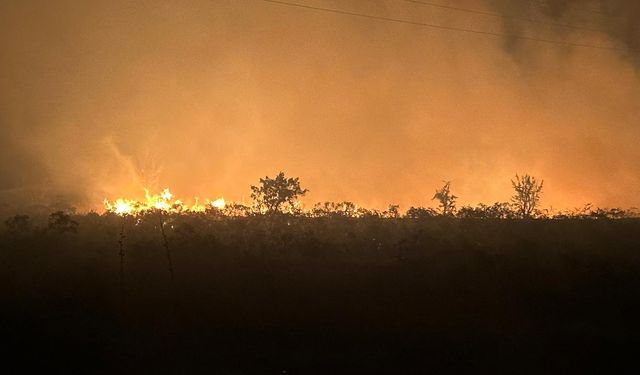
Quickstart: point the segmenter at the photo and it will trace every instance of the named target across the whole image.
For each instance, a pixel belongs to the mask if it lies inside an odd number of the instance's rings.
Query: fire
[[[151,209],[155,208],[156,209],[164,211],[169,211],[172,207],[171,200],[173,197],[168,188],[165,188],[160,194],[156,195],[150,195],[149,190],[145,188],[146,205]],[[181,204],[182,202],[176,200],[175,204]]]
[[[105,199],[103,203],[106,211],[122,216],[129,215],[136,215],[155,210],[159,210],[163,212],[179,213],[180,212],[205,212],[208,207],[219,209],[224,209],[226,204],[224,198],[219,198],[212,201],[206,199],[207,205],[200,204],[197,196],[192,205],[186,205],[180,200],[175,198],[167,187],[158,194],[153,194],[147,189],[145,189],[145,199],[140,201],[132,199],[122,198],[118,198],[113,201]]]
[[[205,212],[206,210],[206,206],[200,204],[199,202],[199,198],[197,197],[196,196],[194,204],[189,208],[189,211],[194,212]]]
[[[104,202],[105,209],[110,212],[115,213],[119,215],[125,215],[132,214],[135,209],[135,202],[127,199],[119,198],[112,203],[105,199]]]
[[[210,203],[211,207],[218,209],[224,209],[226,205],[224,198],[219,198],[211,202]]]

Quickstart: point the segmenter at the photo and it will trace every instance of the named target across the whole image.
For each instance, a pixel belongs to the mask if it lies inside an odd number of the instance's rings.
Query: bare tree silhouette
[[[521,177],[516,173],[516,180],[510,180],[515,191],[515,194],[511,200],[519,217],[524,218],[530,218],[536,216],[536,210],[539,204],[540,196],[542,192],[544,182],[542,179],[539,183],[536,178],[527,174],[526,174]]]

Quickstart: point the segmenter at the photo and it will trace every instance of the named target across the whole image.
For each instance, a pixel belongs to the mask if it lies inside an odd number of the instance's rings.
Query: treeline
[[[466,219],[613,219],[634,218],[638,216],[634,209],[608,208],[596,208],[589,204],[570,210],[556,211],[540,208],[540,199],[542,194],[544,181],[540,181],[534,177],[527,174],[521,176],[516,174],[515,179],[510,181],[515,192],[509,202],[496,202],[490,205],[480,203],[475,206],[466,205],[458,208],[456,204],[458,197],[451,192],[451,182],[445,182],[443,186],[436,190],[432,199],[438,203],[437,208],[423,207],[411,207],[402,214],[399,205],[389,205],[386,210],[367,209],[349,201],[316,203],[311,209],[303,209],[299,202],[299,198],[305,195],[309,190],[301,187],[299,178],[288,178],[281,172],[275,177],[260,178],[258,186],[251,186],[252,205],[235,203],[229,204],[223,208],[208,207],[205,211],[208,215],[231,217],[243,217],[261,215],[287,215],[309,217],[338,217],[359,218],[372,217],[397,219],[401,218],[416,219],[441,216]],[[173,207],[175,212],[184,212],[183,207]]]
[[[436,190],[432,200],[437,202],[438,207],[410,207],[403,214],[398,205],[389,205],[386,211],[361,207],[351,201],[317,203],[310,209],[303,208],[299,201],[309,190],[301,187],[299,178],[288,178],[281,172],[273,178],[267,177],[260,179],[258,185],[251,185],[251,204],[229,203],[222,207],[206,206],[200,211],[192,211],[180,201],[164,202],[161,208],[154,208],[122,213],[108,207],[103,215],[133,216],[142,219],[149,215],[153,216],[164,215],[165,219],[174,215],[190,215],[215,219],[252,217],[261,216],[270,217],[279,216],[317,218],[369,218],[392,219],[422,219],[438,217],[445,217],[461,219],[490,219],[494,220],[537,219],[556,220],[577,219],[581,220],[594,219],[622,219],[639,218],[636,209],[606,208],[597,208],[589,204],[571,210],[555,211],[540,208],[540,199],[543,189],[543,182],[530,175],[516,176],[511,182],[514,192],[509,202],[497,202],[490,204],[480,203],[474,206],[468,205],[457,208],[457,196],[451,192],[451,182],[445,182],[443,186]],[[72,219],[75,214],[73,207],[65,210],[57,210],[48,216],[46,226],[38,228],[61,233],[72,233],[77,230],[78,222]],[[32,217],[22,214],[10,217],[5,220],[5,227],[7,231],[15,233],[27,233],[35,228]],[[90,212],[87,216],[100,216],[94,212]]]

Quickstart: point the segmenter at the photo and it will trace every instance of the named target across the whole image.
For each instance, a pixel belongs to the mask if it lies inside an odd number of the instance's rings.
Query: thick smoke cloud
[[[527,14],[530,19],[536,21],[548,20],[547,25],[543,27],[530,27],[533,23],[519,22],[520,18],[504,18],[504,29],[511,35],[527,35],[527,31],[534,31],[528,35],[536,36],[541,34],[552,35],[558,40],[567,40],[577,42],[586,42],[593,41],[595,45],[616,47],[629,50],[624,55],[636,63],[640,63],[640,2],[633,0],[555,0],[533,1],[490,0],[490,4],[497,12],[507,15],[518,15]],[[507,38],[506,46],[513,52],[519,44],[517,40],[512,38]],[[579,34],[567,32],[569,30],[580,30]],[[549,22],[558,25],[549,27]]]
[[[69,1],[21,1],[0,4],[0,203],[43,204],[64,199],[83,209],[98,208],[103,197],[140,194],[143,187],[169,187],[180,196],[219,196],[240,201],[257,178],[281,170],[299,177],[311,191],[307,201],[352,200],[367,206],[383,207],[387,204],[429,205],[434,190],[445,178],[464,203],[491,202],[510,198],[510,180],[516,172],[528,172],[545,179],[545,206],[572,207],[588,202],[604,206],[637,206],[640,193],[640,105],[637,54],[539,43],[510,37],[498,38],[377,21],[291,8],[258,1],[85,2]],[[587,44],[638,48],[638,3],[633,1],[548,1],[531,6],[531,1],[475,0],[448,2],[463,7],[521,15],[544,21],[587,26],[604,32],[591,32],[449,11],[398,1],[353,1],[307,0],[309,4],[436,24]]]

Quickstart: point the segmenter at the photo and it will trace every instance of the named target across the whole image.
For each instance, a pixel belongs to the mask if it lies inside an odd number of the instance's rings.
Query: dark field
[[[175,276],[172,283],[158,218],[150,215],[139,222],[110,215],[85,215],[72,218],[80,224],[74,234],[36,228],[18,233],[1,233],[0,325],[5,365],[61,373],[126,373],[293,374],[378,373],[401,374],[505,372],[516,373],[635,373],[640,367],[635,357],[640,339],[640,220],[483,220],[436,218],[421,219],[275,218],[258,217],[219,219],[196,215],[168,218],[165,229]],[[124,222],[124,282],[120,279],[119,237]]]

